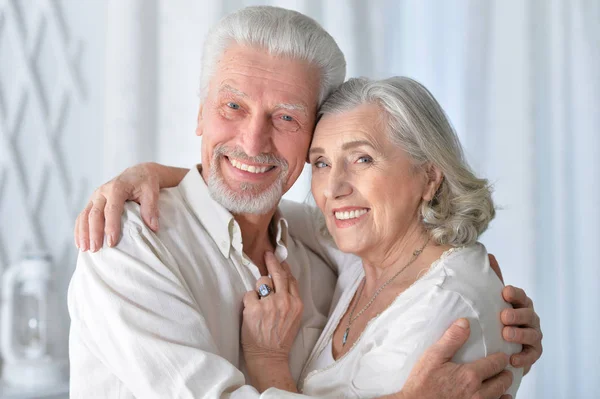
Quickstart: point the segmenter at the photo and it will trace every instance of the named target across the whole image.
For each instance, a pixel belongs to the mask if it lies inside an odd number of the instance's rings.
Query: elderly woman
[[[312,170],[312,192],[330,234],[339,250],[359,256],[363,262],[342,268],[335,296],[338,300],[301,378],[304,394],[321,397],[371,397],[400,391],[412,368],[426,349],[437,341],[454,320],[464,317],[470,321],[471,335],[467,343],[454,359],[458,362],[470,362],[495,352],[518,353],[522,346],[503,341],[498,314],[509,305],[501,300],[502,283],[490,267],[486,250],[476,239],[486,230],[495,213],[488,182],[473,175],[466,163],[459,141],[442,109],[426,88],[411,79],[396,77],[380,81],[352,79],[341,86],[323,105],[309,153]],[[243,344],[249,367],[261,365],[250,370],[256,384],[264,388],[267,380],[280,387],[286,386],[285,377],[274,380],[272,375],[281,375],[281,367],[264,362],[252,362],[253,348],[266,346],[265,332],[275,331],[283,342],[288,335],[295,335],[293,322],[272,310],[279,308],[276,302],[289,300],[285,293],[258,299],[256,294],[248,295],[245,302]],[[316,238],[311,247],[327,256],[335,256],[335,247],[321,244],[318,226],[314,226]],[[514,396],[521,380],[522,370],[513,368],[513,384],[505,392]],[[271,289],[293,293],[293,282],[279,288],[274,280]],[[292,221],[292,229],[303,221]],[[271,261],[271,269],[278,266]]]

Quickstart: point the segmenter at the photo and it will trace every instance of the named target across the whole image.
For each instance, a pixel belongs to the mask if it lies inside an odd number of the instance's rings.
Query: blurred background
[[[600,242],[600,177],[600,0],[286,0],[265,2],[233,0],[0,0],[0,272],[2,276],[1,374],[0,398],[66,397],[65,382],[47,370],[66,367],[69,319],[66,307],[66,292],[77,254],[72,237],[73,222],[94,188],[134,163],[152,161],[188,167],[200,161],[200,140],[194,134],[202,43],[208,28],[225,14],[247,5],[270,4],[298,10],[316,19],[334,36],[347,57],[348,77],[406,75],[425,83],[445,109],[458,133],[473,168],[493,183],[499,214],[481,240],[499,260],[506,282],[524,288],[535,304],[544,332],[544,355],[521,385],[520,398],[565,398],[594,399],[600,397],[600,268],[597,252]],[[45,386],[34,378],[8,386],[22,362],[23,348],[33,343],[43,349],[28,354],[45,365],[49,383]],[[309,193],[309,175],[305,173],[286,197],[303,202]],[[35,273],[23,276],[23,259],[33,259]],[[25,369],[39,366],[25,363]]]

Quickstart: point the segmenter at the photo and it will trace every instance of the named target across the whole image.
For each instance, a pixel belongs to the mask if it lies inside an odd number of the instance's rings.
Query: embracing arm
[[[166,166],[150,162],[136,165],[123,171],[120,175],[96,189],[92,195],[88,204],[78,217],[76,221],[74,232],[75,245],[82,251],[90,250],[94,253],[103,246],[103,240],[105,232],[107,237],[107,243],[109,247],[116,245],[119,241],[121,226],[121,216],[124,210],[125,201],[134,201],[140,204],[142,219],[152,230],[157,231],[159,227],[158,197],[160,188],[176,187],[186,174],[188,169]]]
[[[427,349],[413,368],[404,386],[400,392],[380,397],[380,399],[437,399],[441,398],[450,399],[510,399],[511,395],[503,395],[507,387],[513,383],[513,374],[505,369],[509,363],[509,357],[502,353],[496,353],[474,362],[461,364],[450,361],[467,341],[470,333],[469,322],[465,319],[458,319],[444,334],[436,343]],[[287,365],[282,359],[266,358],[264,362],[258,362],[253,365],[263,370],[264,375],[263,380],[258,384],[266,384],[261,387],[254,385],[260,390],[270,387],[275,387],[264,391],[263,397],[282,397],[283,391],[292,393],[297,391]],[[309,397],[304,395],[293,396],[294,398]]]
[[[297,389],[290,372],[288,358],[291,344],[297,332],[302,312],[302,304],[298,291],[297,282],[286,263],[280,264],[270,252],[264,258],[271,278],[261,277],[255,285],[266,284],[274,290],[268,296],[260,298],[255,290],[245,294],[241,340],[252,385],[266,396],[283,397],[283,390],[298,398],[309,396],[295,394]],[[399,380],[405,381],[402,391],[382,398],[389,399],[430,399],[443,397],[447,399],[497,399],[512,384],[513,374],[504,370],[508,364],[508,355],[497,353],[469,363],[460,364],[452,363],[452,359],[469,339],[470,329],[468,320],[460,319],[445,331],[442,337],[423,352],[413,368],[405,368],[402,373],[382,371],[381,359],[391,364],[399,360],[397,353],[387,351],[363,360],[375,362],[362,377],[369,384],[377,384],[377,374],[384,374],[388,381]],[[411,335],[426,334],[427,329],[417,328],[417,332],[411,330],[406,338],[401,338],[400,342],[411,341]],[[470,308],[464,309],[457,305],[453,314],[468,314]],[[415,309],[418,314],[425,313]],[[407,353],[414,350],[411,346]],[[451,301],[444,301],[446,306]],[[425,323],[431,327],[429,320]],[[479,339],[476,334],[474,341]]]

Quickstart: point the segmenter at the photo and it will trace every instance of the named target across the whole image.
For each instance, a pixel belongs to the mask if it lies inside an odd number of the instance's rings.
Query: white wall
[[[102,154],[104,32],[105,26],[103,2],[24,0],[0,2],[0,272],[32,251],[49,253],[52,257],[55,276],[54,289],[58,303],[50,315],[50,326],[54,343],[51,353],[66,358],[69,321],[66,306],[66,287],[75,263],[76,250],[72,238],[73,224],[77,213],[101,178]]]
[[[545,355],[523,381],[520,398],[600,398],[600,382],[593,371],[600,369],[600,351],[595,334],[600,328],[600,273],[594,252],[599,240],[600,213],[595,205],[600,181],[600,52],[600,3],[587,0],[478,1],[392,0],[274,0],[269,3],[296,9],[315,18],[333,35],[348,58],[348,76],[409,75],[421,81],[434,93],[451,118],[475,171],[494,182],[496,202],[502,209],[482,240],[499,259],[507,282],[524,287],[535,302],[544,330]],[[186,167],[199,161],[200,139],[194,135],[202,42],[209,27],[223,15],[242,6],[264,2],[233,0],[126,0],[88,1],[10,0],[0,2],[0,268],[17,260],[25,247],[48,248],[56,260],[57,282],[63,296],[75,253],[71,238],[72,221],[94,187],[132,163],[149,160]],[[304,201],[309,189],[309,175],[303,175],[288,196]],[[58,315],[63,345],[66,341],[64,311]],[[70,100],[63,119],[59,118],[63,98]]]

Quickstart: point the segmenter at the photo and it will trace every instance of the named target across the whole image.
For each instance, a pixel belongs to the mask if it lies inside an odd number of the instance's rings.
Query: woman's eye
[[[357,163],[370,163],[372,162],[372,158],[368,156],[363,156],[358,158]]]
[[[295,119],[291,116],[287,115],[282,115],[281,118],[282,120],[287,121],[292,121]]]
[[[240,108],[240,105],[236,103],[232,102],[228,102],[227,105],[230,108],[236,110]]]
[[[312,164],[318,169],[326,167],[328,165],[324,162],[319,160],[320,161],[316,161]]]

